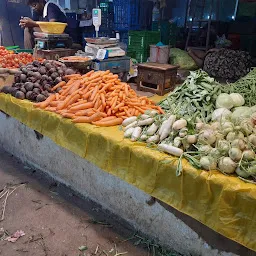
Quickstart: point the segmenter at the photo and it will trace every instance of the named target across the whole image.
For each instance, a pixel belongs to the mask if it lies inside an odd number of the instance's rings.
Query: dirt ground
[[[104,214],[100,208],[94,208],[87,200],[79,203],[89,210],[88,211],[80,208],[74,201],[79,201],[70,191],[68,199],[59,192],[58,188],[58,184],[44,182],[42,178],[38,178],[37,172],[27,168],[21,164],[13,157],[0,150],[0,197],[4,194],[0,200],[0,220],[4,207],[4,201],[6,201],[4,220],[0,222],[0,256],[18,256],[22,255],[29,256],[87,256],[91,255],[102,256],[117,256],[121,255],[136,256],[144,256],[149,255],[147,250],[135,246],[132,240],[124,241],[128,238],[131,237],[134,231],[115,223],[115,219],[104,218]],[[7,236],[12,234],[18,230],[25,231],[25,235],[21,237],[14,243],[4,240]]]

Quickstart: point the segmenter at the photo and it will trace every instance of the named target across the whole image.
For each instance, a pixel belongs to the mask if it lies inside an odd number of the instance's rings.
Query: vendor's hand
[[[21,19],[19,25],[23,28],[29,27],[32,28],[37,26],[36,22],[31,19],[27,17],[25,17]]]

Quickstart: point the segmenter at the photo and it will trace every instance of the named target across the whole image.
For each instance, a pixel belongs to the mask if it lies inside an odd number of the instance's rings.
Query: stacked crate
[[[101,10],[102,20],[100,28],[99,35],[101,37],[113,37],[114,35],[114,9],[113,2],[108,0],[103,0],[99,2],[99,7]]]
[[[139,63],[144,62],[146,62],[149,55],[150,49],[150,45],[154,45],[161,41],[161,35],[159,31],[129,31],[128,46],[128,50],[127,55],[131,57],[136,59]]]

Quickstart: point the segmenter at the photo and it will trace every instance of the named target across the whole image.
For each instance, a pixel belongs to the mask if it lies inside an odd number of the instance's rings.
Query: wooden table
[[[162,96],[171,91],[175,88],[176,83],[176,79],[178,66],[168,65],[170,64],[148,63],[143,63],[138,65],[138,66],[137,89],[141,91],[145,91],[154,93],[159,95]]]

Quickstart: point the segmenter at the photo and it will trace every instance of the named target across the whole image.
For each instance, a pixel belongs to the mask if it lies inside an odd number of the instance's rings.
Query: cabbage
[[[238,93],[231,93],[230,96],[231,97],[234,104],[234,107],[239,107],[244,105],[245,103],[245,101],[242,95]]]
[[[216,102],[216,108],[223,108],[230,109],[234,107],[234,103],[230,95],[226,93],[222,93],[217,97]]]
[[[215,120],[219,121],[223,118],[224,118],[232,114],[233,113],[229,110],[225,108],[218,108],[220,109],[216,109],[212,114],[212,121],[217,121]]]
[[[232,119],[235,120],[241,120],[246,118],[250,118],[250,117],[252,113],[251,108],[249,107],[241,106],[243,107],[239,107],[235,108],[231,116]]]

